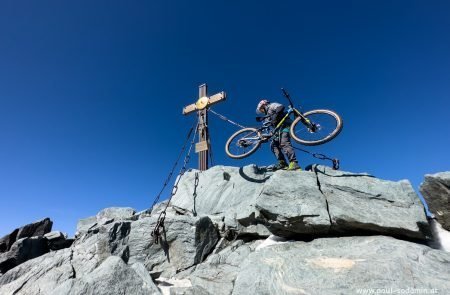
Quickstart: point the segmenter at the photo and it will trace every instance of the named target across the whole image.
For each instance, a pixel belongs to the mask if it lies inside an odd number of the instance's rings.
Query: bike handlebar
[[[282,91],[284,96],[288,99],[289,102],[291,107],[293,107],[293,104],[289,94],[284,88],[281,88]]]

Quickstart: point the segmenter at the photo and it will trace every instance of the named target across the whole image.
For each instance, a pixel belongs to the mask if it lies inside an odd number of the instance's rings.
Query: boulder
[[[62,249],[64,250],[48,253],[32,260],[29,260],[6,272],[0,279],[0,294],[19,294],[24,295],[49,294],[58,286],[71,278],[75,277],[76,274],[71,264],[72,252],[70,249]]]
[[[46,232],[43,236],[18,238],[19,234],[28,235],[39,231],[31,229],[17,229],[0,240],[0,272],[0,294],[238,294],[357,294],[359,288],[436,289],[445,293],[449,290],[448,271],[450,264],[450,253],[425,246],[428,236],[427,222],[422,204],[408,181],[395,182],[378,179],[369,175],[338,171],[322,166],[313,166],[312,171],[281,171],[270,172],[253,164],[242,168],[217,166],[205,171],[188,171],[181,178],[178,189],[168,207],[165,201],[137,214],[132,208],[106,208],[94,216],[80,220],[77,226],[78,231],[74,242],[61,232]],[[151,236],[161,217],[165,217],[158,234]],[[35,251],[45,248],[51,252],[41,255]],[[436,233],[440,227],[431,227]],[[196,184],[196,172],[200,176]]]
[[[17,239],[19,239],[27,237],[42,236],[51,231],[53,223],[49,218],[45,218],[36,222],[26,225],[20,228],[17,235]]]
[[[178,272],[189,268],[203,261],[209,253],[213,250],[219,239],[219,235],[211,220],[207,217],[196,217],[180,215],[167,215],[164,230],[161,231],[161,235],[156,244],[155,239],[150,234],[155,228],[158,216],[154,216],[140,219],[131,224],[131,231],[127,243],[129,250],[129,263],[142,262],[151,273],[153,278],[158,278],[159,276],[170,277],[174,275]]]
[[[3,253],[9,250],[17,238],[17,234],[19,230],[20,229],[16,229],[11,232],[11,233],[6,235],[0,239],[0,253]]]
[[[331,222],[331,231],[343,234],[351,234],[358,231],[417,239],[427,239],[429,231],[424,207],[408,180],[403,180],[397,182],[382,180],[366,174],[359,174],[334,170],[325,166],[315,166],[314,170],[317,175],[318,182],[321,191],[325,197]]]
[[[9,270],[26,261],[40,256],[48,252],[48,247],[46,239],[42,237],[32,237],[30,238],[22,238],[16,241],[11,247],[9,251],[0,254],[0,273],[4,274]]]
[[[107,258],[112,255],[121,257],[126,262],[131,264],[139,262],[144,264],[153,276],[157,277],[162,274],[170,277],[182,269],[188,268],[203,261],[214,248],[219,238],[217,230],[209,218],[178,215],[172,213],[167,215],[165,223],[165,231],[161,231],[161,236],[157,244],[151,234],[156,225],[158,215],[140,219],[135,221],[116,221],[102,225],[95,226],[76,239],[71,248],[73,252],[72,264],[76,273],[90,273],[96,268]]]
[[[111,208],[106,208],[100,211],[96,216],[99,224],[103,224],[108,221],[112,219],[117,221],[118,220],[129,220],[133,217],[136,212],[133,208],[127,207],[109,207]]]
[[[44,235],[44,238],[47,239],[48,248],[52,251],[60,250],[66,248],[70,247],[74,241],[74,239],[69,239],[67,238],[67,234],[63,234],[62,232],[58,231],[53,231]]]
[[[101,265],[90,273],[79,278],[69,279],[59,286],[49,294],[59,295],[82,294],[90,295],[131,294],[161,294],[153,282],[150,276],[143,272],[144,267],[142,264],[138,265],[129,266],[120,258],[116,256],[110,256],[103,261]]]
[[[423,205],[408,181],[395,182],[378,179],[369,175],[338,171],[324,166],[314,166],[313,171],[283,171],[269,172],[254,165],[239,168],[235,167],[216,166],[206,171],[192,171],[185,173],[180,181],[177,191],[172,200],[172,205],[187,209],[195,214],[223,216],[226,231],[230,229],[236,231],[238,236],[247,232],[251,233],[255,231],[255,226],[259,225],[269,230],[272,234],[288,238],[300,238],[332,235],[383,234],[410,239],[429,239],[429,229]],[[253,235],[262,237],[264,230],[260,228]],[[198,185],[195,186],[195,173],[199,175]]]
[[[80,219],[77,224],[77,231],[75,235],[77,237],[87,232],[94,227],[104,225],[110,223],[114,221],[119,221],[134,220],[135,215],[136,211],[132,208],[128,207],[109,207],[111,208],[106,208],[101,211],[95,216],[88,217],[83,219]]]
[[[47,218],[28,224],[22,227],[18,228],[14,230],[9,234],[5,236],[0,239],[0,253],[4,252],[9,251],[14,242],[19,239],[37,236],[42,236],[51,231],[52,226],[53,222],[48,218]]]
[[[73,251],[71,262],[76,272],[81,274],[90,273],[96,268],[107,258],[112,255],[116,255],[121,257],[126,261],[128,258],[128,250],[127,243],[131,225],[131,221],[119,221],[95,227],[76,239],[70,249]]]
[[[450,231],[450,172],[440,172],[442,173],[430,174],[425,175],[425,179],[420,187],[420,191],[422,195],[425,199],[428,205],[429,210],[433,213],[435,218],[442,226],[445,230]]]
[[[265,223],[272,234],[285,237],[292,237],[296,235],[319,235],[328,233],[330,226],[330,220],[327,206],[326,199],[319,189],[316,176],[314,173],[306,171],[284,171],[282,170],[277,172],[266,181],[261,192],[256,198],[255,207],[258,211],[257,216]]]
[[[195,270],[186,276],[182,274],[177,277],[188,279],[191,283],[192,287],[178,288],[171,289],[171,294],[195,294],[199,290],[203,290],[203,294],[213,294],[217,295],[226,294],[231,294],[233,290],[234,282],[238,274],[241,263],[247,259],[248,255],[254,251],[257,245],[261,243],[261,241],[256,241],[245,243],[241,240],[236,240],[218,253],[209,256],[205,262],[196,266]]]
[[[97,217],[95,216],[92,216],[78,220],[77,225],[76,234],[75,232],[75,237],[78,237],[83,234],[87,232],[93,227],[97,225]]]
[[[416,289],[426,289],[447,294],[450,289],[450,283],[448,279],[448,271],[450,267],[450,253],[432,249],[426,246],[382,236],[362,237],[321,238],[308,242],[292,242],[273,245],[251,253],[241,265],[233,289],[232,295],[249,294],[249,290],[254,294],[356,294],[362,290],[381,288],[385,290]],[[209,289],[212,295],[216,290]]]
[[[109,267],[116,268],[112,271],[124,271],[131,275],[138,274],[142,282],[134,287],[141,286],[145,282],[152,288],[149,283],[150,274],[156,277],[163,275],[170,277],[183,270],[188,269],[202,262],[212,251],[217,243],[219,236],[217,229],[208,217],[198,217],[168,214],[165,226],[158,243],[150,236],[156,224],[158,216],[143,218],[136,221],[118,221],[95,227],[78,238],[70,248],[49,253],[11,269],[0,278],[0,283],[4,285],[0,291],[12,293],[18,290],[25,294],[37,294],[41,292],[47,294],[56,287],[59,293],[54,294],[79,294],[76,292],[93,292],[99,285],[87,278],[98,276],[103,276],[103,271]],[[115,256],[132,266],[132,270],[124,270],[125,266],[113,259],[112,267],[109,261],[111,256]],[[53,279],[56,275],[60,275],[61,279],[50,283],[46,280]],[[60,233],[52,233],[46,236],[56,238],[61,237]],[[131,285],[137,282],[125,277],[125,280],[131,280]],[[46,238],[39,238],[46,245]],[[117,285],[117,293],[121,290],[121,286]],[[136,291],[130,287],[123,287],[128,290]],[[113,280],[117,274],[111,273]],[[147,293],[149,289],[143,288]]]
[[[264,185],[265,181],[269,179],[271,174],[259,169],[255,164],[243,167],[239,167],[215,166],[205,171],[192,170],[185,173],[179,183],[177,193],[172,197],[171,205],[187,209],[198,215],[225,215],[226,219],[246,221],[255,211],[255,202]],[[195,173],[199,173],[198,185],[195,186]],[[194,199],[194,190],[195,188],[196,194]]]
[[[171,287],[169,292],[168,295],[209,295],[212,294],[205,289],[199,286],[195,286],[193,287]]]

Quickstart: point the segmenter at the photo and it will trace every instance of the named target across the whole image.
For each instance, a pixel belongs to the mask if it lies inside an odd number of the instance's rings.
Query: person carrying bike
[[[291,138],[289,133],[289,129],[292,121],[288,118],[274,136],[271,142],[271,150],[279,162],[274,167],[275,170],[287,168],[287,170],[297,170],[302,168],[299,165],[293,148],[291,142]],[[284,105],[276,102],[270,103],[268,100],[264,99],[259,102],[256,110],[257,114],[264,114],[266,118],[265,120],[275,127],[286,114]],[[286,161],[284,154],[286,155],[289,161],[289,166]]]

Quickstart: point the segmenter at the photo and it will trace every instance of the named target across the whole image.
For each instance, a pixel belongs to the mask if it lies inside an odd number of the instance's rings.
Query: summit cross
[[[207,108],[213,105],[223,101],[226,99],[226,92],[221,92],[208,97],[207,94],[207,85],[206,83],[199,86],[199,98],[197,102],[184,107],[182,111],[183,115],[187,115],[197,111],[198,121],[198,142],[195,146],[195,152],[199,154],[199,170],[204,171],[208,169],[208,161],[210,153],[210,140],[208,128],[208,115]]]

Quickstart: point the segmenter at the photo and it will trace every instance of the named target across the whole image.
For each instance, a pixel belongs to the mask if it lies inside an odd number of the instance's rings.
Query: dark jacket
[[[274,103],[270,103],[267,107],[267,112],[268,120],[270,120],[271,124],[275,127],[286,114],[284,105],[281,104],[276,102],[272,102]],[[293,122],[288,117],[283,125],[286,127],[291,126],[289,125]]]

